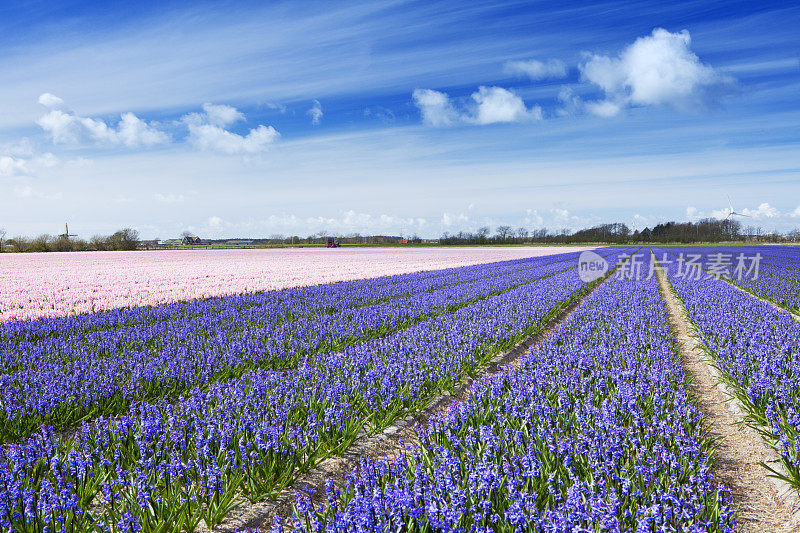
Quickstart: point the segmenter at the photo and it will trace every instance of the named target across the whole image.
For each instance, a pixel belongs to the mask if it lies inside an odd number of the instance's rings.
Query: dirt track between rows
[[[689,380],[688,389],[700,409],[707,417],[708,430],[711,437],[717,439],[718,445],[713,456],[712,471],[723,484],[730,489],[737,511],[739,530],[745,533],[779,533],[800,531],[798,519],[800,512],[793,501],[796,497],[796,490],[776,483],[766,477],[768,471],[758,463],[774,459],[774,454],[758,434],[743,423],[742,413],[718,376],[718,371],[711,366],[708,353],[703,347],[695,327],[687,318],[684,306],[672,289],[664,272],[656,268],[660,286],[669,314],[670,326],[678,342],[685,369]]]

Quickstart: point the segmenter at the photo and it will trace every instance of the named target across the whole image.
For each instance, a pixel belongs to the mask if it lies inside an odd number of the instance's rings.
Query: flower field
[[[294,249],[211,250],[112,252],[83,253],[78,255],[60,253],[32,254],[0,254],[0,321],[54,317],[127,307],[157,305],[194,299],[271,290],[488,263],[579,250],[584,248],[512,248],[405,249],[378,248],[323,250],[310,248]]]
[[[310,262],[306,268],[320,271],[298,283],[258,279],[263,264],[240,269],[253,279],[228,288],[209,266],[209,280],[196,294],[181,284],[171,293],[166,272],[143,300],[123,298],[100,282],[95,313],[77,296],[44,312],[33,294],[22,321],[8,314],[0,325],[0,532],[168,532],[217,530],[234,509],[274,499],[322,460],[343,454],[350,445],[426,408],[437,397],[457,391],[468,378],[475,378],[467,397],[416,429],[420,438],[395,460],[366,460],[342,482],[330,481],[324,506],[298,494],[294,512],[275,524],[275,531],[736,531],[737,502],[715,474],[715,441],[692,395],[648,248],[596,248],[614,271],[587,285],[579,275],[579,251],[537,256],[521,249],[426,251],[416,258],[386,260],[387,276],[364,249],[360,260],[342,255],[342,269]],[[758,248],[667,248],[654,250],[710,353],[782,458],[794,484],[800,487],[800,383],[798,379],[800,324],[789,314],[784,283],[800,283],[797,250]],[[482,375],[489,361],[521,340],[548,331],[516,365],[490,376]],[[762,253],[759,278],[737,278],[736,254]],[[681,254],[700,254],[700,269],[687,269]],[[733,254],[728,272],[714,265],[718,253]],[[553,328],[553,318],[573,306],[563,322]]]
[[[685,377],[672,342],[656,279],[612,280],[593,293],[547,341],[531,350],[520,367],[479,383],[467,401],[460,403],[420,432],[420,446],[395,462],[363,462],[360,471],[351,475],[343,489],[329,487],[327,508],[316,510],[302,498],[292,521],[296,531],[734,531],[735,519],[729,496],[718,487],[709,471],[708,454],[713,444],[704,431],[700,413],[692,406],[683,385]]]

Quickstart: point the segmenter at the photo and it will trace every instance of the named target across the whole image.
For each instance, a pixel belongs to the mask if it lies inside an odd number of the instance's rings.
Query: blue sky
[[[800,226],[800,6],[784,3],[691,1],[682,3],[384,2],[359,3],[291,2],[259,3],[139,2],[134,9],[113,3],[41,2],[0,6],[0,223],[11,234],[58,233],[65,220],[83,238],[132,225],[145,237],[170,237],[187,228],[207,237],[307,234],[319,231],[434,235],[497,225],[575,229],[604,221],[622,221],[639,228],[662,221],[726,215],[729,194],[736,210],[753,216],[745,222],[780,232]]]

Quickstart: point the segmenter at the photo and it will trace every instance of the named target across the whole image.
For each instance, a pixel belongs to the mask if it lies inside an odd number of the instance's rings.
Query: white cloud
[[[756,209],[752,209],[744,208],[741,213],[753,218],[774,218],[780,216],[780,211],[772,206],[768,203],[764,202],[759,205]]]
[[[50,93],[44,93],[39,96],[38,100],[39,104],[52,109],[54,108],[58,108],[64,105],[64,100]]]
[[[25,175],[29,173],[27,161],[26,159],[11,157],[13,156],[0,156],[0,176],[5,177],[12,177],[20,175]]]
[[[763,202],[755,208],[741,208],[735,207],[733,210],[753,220],[762,219],[781,219],[787,217],[796,217],[800,216],[800,206],[793,211],[784,212],[772,206],[767,202]],[[701,211],[694,207],[687,207],[686,212],[687,218],[691,220],[696,220],[704,218],[713,218],[718,220],[722,220],[729,217],[730,213],[730,208],[726,207],[718,209],[714,209],[709,212]],[[748,224],[747,219],[734,215],[733,219],[738,221],[744,224]]]
[[[33,188],[28,185],[22,185],[14,188],[14,193],[16,197],[23,198],[28,198],[34,196],[35,193]]]
[[[157,144],[166,143],[169,139],[165,133],[154,128],[129,111],[121,115],[121,120],[118,126],[118,131],[116,132],[119,142],[129,147],[144,146],[152,146]]]
[[[388,234],[406,233],[420,231],[426,226],[427,222],[424,218],[414,217],[404,217],[386,214],[375,215],[351,209],[341,212],[341,216],[312,216],[301,219],[294,215],[272,215],[267,219],[260,221],[257,226],[296,232],[301,225],[305,227],[305,231],[312,233],[322,230],[329,233],[351,233],[355,232],[369,234],[383,233]]]
[[[800,217],[800,205],[798,205],[798,207],[789,215],[794,218],[796,217]]]
[[[532,80],[539,80],[549,78],[563,78],[567,76],[567,67],[563,62],[557,59],[550,59],[545,62],[533,59],[529,60],[510,61],[506,62],[504,68],[506,72],[522,75],[526,76]]]
[[[285,114],[288,108],[284,105],[272,102],[267,102],[267,103],[263,105],[269,109],[276,110],[280,112],[281,114]]]
[[[583,103],[580,97],[574,94],[573,89],[567,86],[562,86],[557,97],[562,106],[556,110],[557,114],[564,116],[570,116],[579,113],[583,107]]]
[[[281,135],[271,126],[260,125],[250,130],[247,135],[240,135],[229,131],[222,127],[244,119],[244,115],[232,106],[208,104],[203,105],[204,113],[189,113],[181,119],[189,128],[189,139],[196,148],[203,150],[214,151],[227,154],[256,154],[264,151],[272,145]]]
[[[694,108],[708,103],[734,80],[703,62],[690,50],[691,38],[687,30],[673,33],[657,27],[650,35],[640,38],[620,52],[617,58],[593,54],[579,67],[583,78],[601,88],[605,94],[605,100],[586,105],[589,111],[600,116],[612,116],[627,106],[669,105],[679,109]]]
[[[53,142],[78,144],[84,142],[111,142],[113,134],[104,122],[88,118],[82,118],[70,113],[59,110],[51,110],[37,120],[37,124],[51,135]]]
[[[621,105],[611,101],[586,102],[585,106],[588,111],[593,114],[605,118],[609,118],[617,115],[621,110]]]
[[[537,210],[533,209],[527,209],[525,218],[523,220],[526,225],[542,226],[544,223],[543,217],[539,214]]]
[[[388,229],[392,231],[398,231],[404,229],[422,228],[427,223],[425,219],[412,217],[402,217],[385,214],[375,216],[368,213],[358,212],[352,209],[343,212],[341,218],[310,217],[306,221],[310,224],[323,224],[334,227],[334,229],[347,230],[374,231],[376,227],[381,231]],[[292,214],[292,223],[298,221]]]
[[[205,103],[202,107],[204,111],[207,122],[214,125],[222,127],[226,127],[236,122],[245,120],[245,116],[234,107],[222,104],[217,105],[209,103]]]
[[[9,178],[32,175],[41,169],[53,167],[59,162],[58,158],[51,153],[46,153],[38,156],[25,158],[8,155],[0,156],[0,177]]]
[[[177,203],[184,202],[186,198],[181,194],[169,194],[155,193],[153,196],[156,201],[164,203]]]
[[[724,209],[720,209],[712,210],[711,214],[711,218],[717,219],[720,220],[724,219],[728,217],[730,213],[729,209],[725,208]],[[697,216],[700,216],[699,212]]]
[[[416,89],[412,96],[415,104],[421,111],[423,123],[433,126],[449,126],[459,122],[481,125],[497,123],[520,122],[542,119],[542,110],[538,105],[528,109],[521,98],[509,90],[499,87],[492,87],[480,86],[478,90],[470,96],[472,101],[468,111],[460,112],[455,108],[449,96],[445,93],[428,89]]]
[[[50,134],[54,143],[73,144],[92,143],[114,145],[124,145],[129,147],[148,146],[165,143],[169,141],[168,135],[140,119],[130,112],[123,113],[117,128],[111,127],[102,120],[79,116],[73,112],[55,108],[63,105],[63,100],[49,93],[44,93],[39,98],[39,103],[51,109],[37,120],[37,124]]]
[[[371,215],[364,213],[358,213],[354,210],[350,210],[345,212],[342,221],[343,225],[349,226],[369,224],[371,220]]]
[[[18,198],[31,198],[47,200],[57,200],[62,198],[62,194],[59,192],[52,193],[48,192],[42,192],[27,184],[22,184],[14,187],[13,190],[14,195]]]
[[[0,146],[0,153],[10,156],[19,156],[28,157],[34,155],[35,151],[35,147],[32,141],[28,137],[24,137],[16,141]]]
[[[428,223],[425,219],[417,217],[418,218],[410,217],[406,218],[384,214],[383,214],[378,217],[379,224],[384,227],[392,226],[395,227],[403,227],[408,226],[421,228]]]
[[[312,125],[319,125],[323,115],[321,104],[318,100],[313,100],[313,106],[308,110],[306,114],[310,116],[312,120]]]
[[[207,219],[207,225],[211,228],[219,228],[223,225],[223,221],[220,217],[216,216],[212,216]]]
[[[246,136],[235,134],[217,126],[208,124],[194,125],[189,124],[189,128],[191,140],[195,146],[202,150],[216,151],[227,154],[255,154],[264,151],[281,136],[272,126],[267,127],[263,125],[251,130]]]
[[[449,213],[443,213],[441,220],[442,226],[449,227],[459,223],[465,223],[469,221],[469,217],[462,213],[457,215],[453,215]]]
[[[453,106],[447,94],[438,91],[427,89],[414,89],[412,96],[415,105],[419,108],[422,115],[423,123],[436,127],[449,126],[453,124],[459,120],[458,113]]]
[[[505,122],[520,122],[542,119],[542,110],[537,105],[529,110],[521,98],[515,94],[503,88],[481,86],[478,91],[470,95],[477,106],[474,112],[474,116],[469,120],[481,125]]]
[[[390,109],[382,106],[372,106],[364,109],[363,113],[364,117],[371,117],[375,118],[379,120],[385,124],[389,124],[393,123],[396,119],[394,112]]]

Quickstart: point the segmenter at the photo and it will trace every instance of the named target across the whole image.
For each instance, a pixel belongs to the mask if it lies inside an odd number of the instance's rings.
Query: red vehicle
[[[332,237],[327,237],[326,244],[326,248],[336,248],[340,246],[338,239],[336,239]]]

